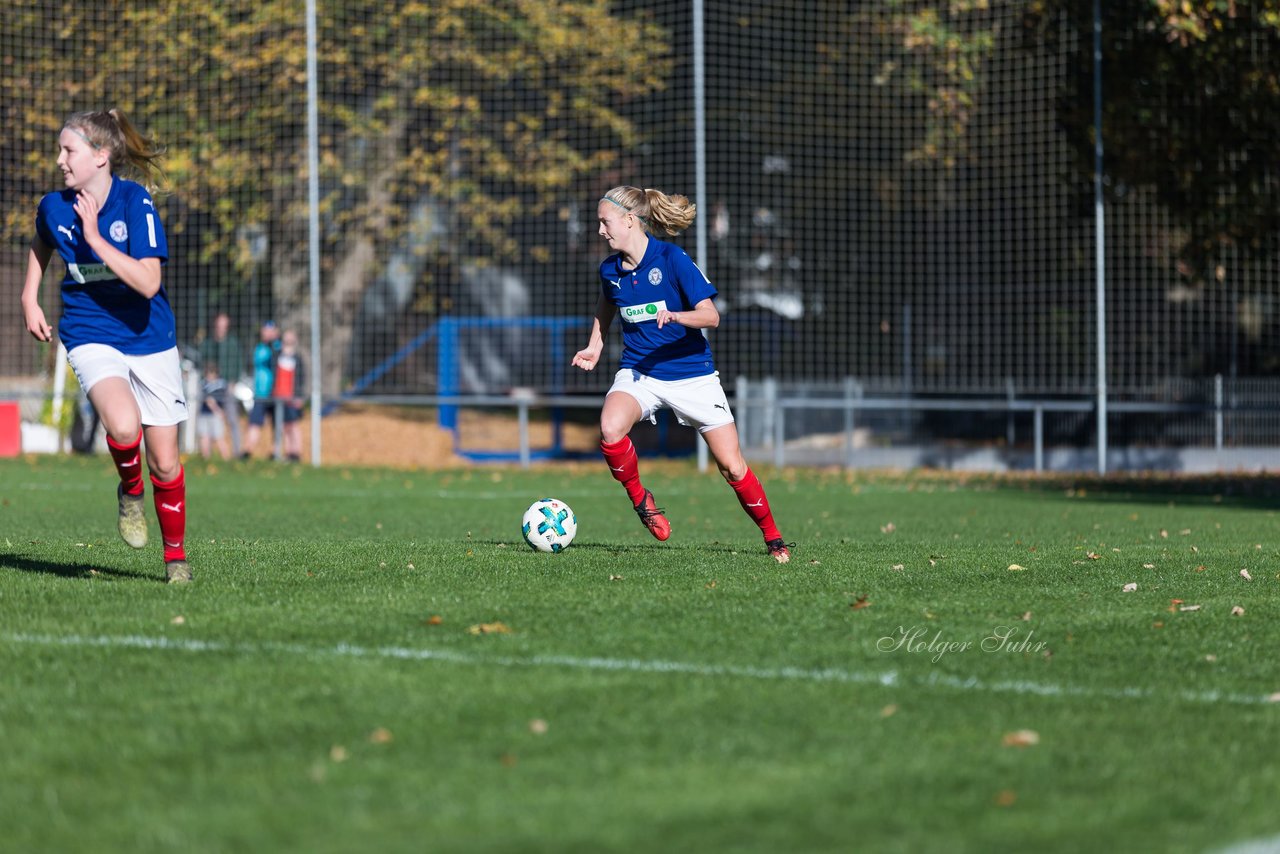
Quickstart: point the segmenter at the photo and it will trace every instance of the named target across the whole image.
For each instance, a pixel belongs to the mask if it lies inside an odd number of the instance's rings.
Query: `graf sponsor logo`
[[[119,278],[104,264],[99,263],[93,264],[87,264],[67,263],[68,274],[73,281],[82,284],[89,282],[109,280]]]
[[[623,320],[632,323],[638,323],[656,320],[658,313],[666,309],[666,301],[659,301],[648,303],[620,307],[619,311]]]

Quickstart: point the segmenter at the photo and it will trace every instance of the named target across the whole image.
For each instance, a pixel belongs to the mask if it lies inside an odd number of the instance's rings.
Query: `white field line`
[[[922,677],[904,677],[897,671],[859,671],[834,668],[756,667],[673,661],[553,655],[534,655],[526,657],[477,655],[458,651],[400,647],[366,647],[343,643],[332,646],[313,646],[267,642],[257,643],[233,643],[136,635],[114,636],[56,635],[5,633],[0,638],[5,644],[81,648],[125,648],[186,653],[227,653],[239,655],[283,655],[322,659],[329,658],[375,659],[438,662],[481,667],[537,668],[665,674],[816,683],[873,684],[888,687],[920,687],[980,693],[996,693],[1052,697],[1075,697],[1117,699],[1175,699],[1190,703],[1250,705],[1279,704],[1271,696],[1215,691],[1157,691],[1137,687],[1122,689],[1096,688],[1020,680],[989,681],[934,672]]]
[[[1217,849],[1215,854],[1280,854],[1280,835],[1270,837],[1243,841],[1221,849]]]

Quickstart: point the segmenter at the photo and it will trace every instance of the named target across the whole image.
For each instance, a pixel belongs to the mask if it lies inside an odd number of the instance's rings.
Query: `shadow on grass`
[[[634,553],[648,557],[656,557],[665,552],[676,552],[695,551],[700,553],[717,552],[728,554],[754,553],[758,551],[761,556],[767,554],[762,543],[758,548],[719,543],[681,542],[621,544],[614,542],[584,542],[575,540],[570,549],[576,551],[589,551],[614,554]],[[512,547],[510,541],[494,540],[487,541],[491,545]],[[526,546],[529,551],[536,551]]]
[[[1118,474],[1102,476],[1080,475],[1054,475],[1022,480],[1009,480],[1006,485],[1042,492],[1060,491],[1079,500],[1178,503],[1228,506],[1253,509],[1280,509],[1280,478],[1272,474],[1239,474],[1182,475],[1176,474]]]
[[[14,570],[33,573],[42,573],[67,578],[89,578],[99,576],[111,578],[126,578],[166,582],[165,577],[136,571],[109,568],[99,564],[57,562],[11,554],[0,556],[0,570]]]

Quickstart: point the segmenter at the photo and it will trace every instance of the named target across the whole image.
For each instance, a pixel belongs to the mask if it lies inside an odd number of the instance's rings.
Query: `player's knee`
[[[168,483],[174,481],[182,471],[180,460],[177,456],[170,458],[166,457],[159,459],[149,460],[149,470],[152,476],[163,483]]]
[[[104,430],[113,442],[119,445],[127,446],[140,439],[141,425],[138,421],[117,421],[110,424],[104,423]]]
[[[631,425],[617,422],[601,420],[600,431],[602,441],[608,444],[612,444],[620,441],[627,436]]]
[[[745,476],[748,470],[748,466],[744,459],[740,458],[737,460],[727,464],[718,463],[719,471],[728,483],[736,483],[742,480]]]

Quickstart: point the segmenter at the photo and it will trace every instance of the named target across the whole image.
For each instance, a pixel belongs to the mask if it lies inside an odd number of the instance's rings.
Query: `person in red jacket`
[[[272,398],[280,402],[282,409],[282,449],[286,459],[295,463],[301,459],[301,419],[304,402],[305,375],[303,361],[300,355],[297,333],[287,329],[281,336],[281,348],[276,357]]]

